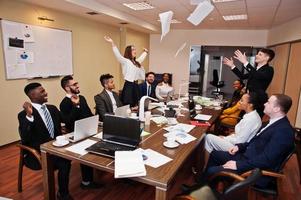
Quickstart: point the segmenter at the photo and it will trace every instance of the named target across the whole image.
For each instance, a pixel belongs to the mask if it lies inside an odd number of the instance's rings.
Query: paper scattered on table
[[[171,11],[166,11],[168,12],[160,13],[159,16],[161,24],[161,42],[163,38],[163,37],[167,35],[167,34],[170,30],[170,26],[173,14],[173,12]]]
[[[103,132],[101,132],[93,136],[94,137],[100,139],[104,138],[103,137]]]
[[[142,154],[144,159],[144,164],[152,167],[155,168],[159,167],[171,161],[172,159],[151,149],[148,149],[144,150],[140,148],[134,151],[140,151]]]
[[[65,149],[74,153],[81,154],[79,155],[84,155],[88,153],[85,149],[96,143],[97,141],[89,139],[87,139],[83,141],[75,144],[69,147],[65,148]]]
[[[163,124],[168,123],[168,121],[166,117],[161,116],[159,117],[152,117],[151,120],[155,122],[157,124]]]
[[[208,16],[209,13],[213,11],[214,7],[210,2],[211,1],[204,1],[200,3],[199,3],[197,7],[190,15],[187,19],[190,22],[196,26],[200,23],[201,23],[203,19],[207,16]]]
[[[174,126],[165,127],[164,130],[171,132],[172,131],[181,131],[187,133],[191,131],[195,126],[193,125],[180,123]]]
[[[186,144],[192,141],[196,140],[197,139],[193,136],[183,131],[175,130],[164,134],[165,137],[174,137],[177,142],[181,144]]]
[[[194,119],[199,120],[207,121],[213,116],[211,115],[201,114],[197,114],[194,118]]]
[[[177,51],[174,56],[175,57],[177,57],[180,52],[185,48],[186,44],[186,42],[182,44]]]
[[[148,135],[151,134],[151,133],[143,130],[140,136],[143,137]]]
[[[178,124],[178,122],[176,118],[167,118],[168,122],[168,125],[174,125]]]
[[[115,154],[115,166],[114,177],[117,178],[133,177],[144,176],[146,175],[146,171],[143,160],[142,153],[139,151],[116,151]]]

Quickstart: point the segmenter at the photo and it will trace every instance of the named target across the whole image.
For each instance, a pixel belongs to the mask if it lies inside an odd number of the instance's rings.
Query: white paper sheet
[[[174,126],[170,126],[163,129],[170,132],[173,131],[181,131],[187,133],[189,133],[195,126],[193,125],[180,123]]]
[[[182,44],[177,51],[174,56],[175,57],[177,57],[180,52],[185,48],[186,44],[186,42]]]
[[[100,139],[104,138],[103,137],[103,132],[101,132],[93,136],[94,137]]]
[[[159,16],[161,24],[161,42],[163,38],[163,37],[167,35],[167,34],[170,30],[170,26],[173,15],[173,12],[171,11],[166,11],[168,12],[160,13]]]
[[[214,7],[209,1],[205,1],[200,3],[199,3],[197,7],[190,15],[187,19],[190,22],[196,26],[200,23],[201,23],[202,20],[209,15],[209,13],[213,11]]]
[[[172,159],[151,149],[148,149],[144,150],[140,148],[134,151],[140,151],[142,154],[144,159],[144,164],[150,166],[154,168],[157,168],[171,161],[172,161]]]
[[[213,116],[211,115],[201,114],[197,114],[194,118],[194,119],[199,120],[207,121]]]
[[[139,151],[116,151],[115,154],[115,166],[114,177],[117,178],[133,177],[144,176],[146,175],[146,171],[143,160],[142,153]]]
[[[152,117],[151,120],[155,122],[157,124],[161,124],[168,123],[168,121],[166,117],[161,116],[159,117]]]
[[[79,155],[84,155],[88,153],[85,149],[96,143],[97,141],[89,139],[85,139],[87,140],[82,141],[71,146],[66,148],[65,149],[74,153],[81,154]]]
[[[24,42],[34,42],[34,35],[32,29],[32,27],[28,25],[22,25],[22,33],[24,40]]]
[[[193,136],[182,131],[171,131],[173,132],[169,132],[163,135],[166,137],[174,137],[177,142],[181,144],[186,144],[192,141],[196,140],[197,139]]]
[[[27,63],[31,64],[34,63],[34,54],[33,52],[23,51],[18,51],[17,54],[18,59],[18,63],[23,63],[27,64]]]

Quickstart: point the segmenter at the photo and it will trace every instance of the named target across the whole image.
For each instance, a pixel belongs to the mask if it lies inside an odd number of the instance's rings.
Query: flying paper
[[[214,7],[209,1],[205,1],[200,3],[199,3],[196,9],[190,15],[187,19],[190,22],[196,26],[207,16],[209,15],[209,13],[213,11]]]
[[[186,44],[186,43],[187,42],[183,43],[177,51],[175,55],[174,56],[174,57],[178,57],[176,56],[185,48]]]
[[[173,12],[171,11],[167,11],[169,12],[160,13],[159,16],[161,24],[161,42],[163,38],[168,32],[169,32],[170,28],[171,21],[173,16]]]

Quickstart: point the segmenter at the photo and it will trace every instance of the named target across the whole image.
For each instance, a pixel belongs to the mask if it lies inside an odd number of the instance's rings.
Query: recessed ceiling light
[[[174,19],[172,19],[171,22],[173,24],[183,23],[181,21]],[[160,22],[160,19],[156,20]]]
[[[149,3],[145,1],[142,2],[130,3],[123,3],[123,5],[131,9],[136,10],[145,10],[152,9],[155,7],[153,6]]]
[[[223,16],[223,19],[226,21],[241,20],[247,20],[247,15],[245,14],[241,14],[243,15],[231,15]]]
[[[212,0],[213,3],[221,3],[226,2],[239,1],[237,0]]]

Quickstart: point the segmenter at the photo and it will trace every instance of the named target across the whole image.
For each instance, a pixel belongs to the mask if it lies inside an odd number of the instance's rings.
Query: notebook
[[[136,149],[141,139],[140,138],[141,131],[140,126],[140,121],[136,119],[129,118],[113,115],[108,115],[106,114],[104,118],[103,125],[103,140],[91,146],[86,149],[88,152],[97,154],[110,157],[114,157],[115,151],[130,151]]]
[[[66,135],[67,139],[72,142],[76,142],[91,136],[97,133],[98,129],[98,127],[99,115],[95,115],[90,117],[75,121],[74,130],[75,131]]]

